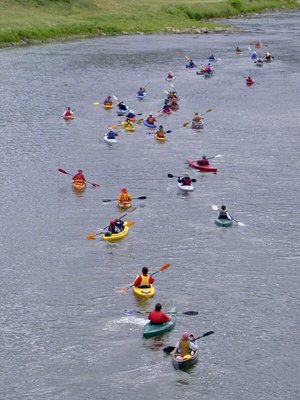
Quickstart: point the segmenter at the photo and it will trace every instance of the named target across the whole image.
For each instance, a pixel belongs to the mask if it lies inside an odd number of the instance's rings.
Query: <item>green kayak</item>
[[[159,324],[151,324],[150,321],[144,326],[143,331],[143,337],[147,338],[155,336],[160,335],[173,329],[175,325],[176,321],[176,307],[173,307],[170,312],[171,315],[172,313],[171,320],[165,323]]]
[[[233,220],[229,219],[224,219],[216,218],[215,220],[215,224],[219,226],[228,227],[232,225],[233,224]]]

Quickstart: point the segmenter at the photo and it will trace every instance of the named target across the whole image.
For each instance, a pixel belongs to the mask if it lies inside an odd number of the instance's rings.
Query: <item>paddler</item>
[[[127,111],[128,109],[128,108],[122,100],[121,102],[117,103],[117,107],[118,105],[119,110],[123,111]]]
[[[82,182],[82,183],[86,181],[84,174],[83,176],[83,172],[80,168],[77,173],[74,175],[72,179],[74,183],[75,181],[78,182]]]
[[[63,117],[68,117],[73,116],[73,112],[70,107],[67,107],[67,108],[63,114]]]
[[[144,96],[145,92],[145,89],[144,88],[140,88],[137,93],[138,96]]]
[[[198,112],[195,112],[194,116],[192,121],[196,124],[197,124],[201,123],[202,119],[201,115],[198,114]]]
[[[104,105],[112,105],[113,104],[112,97],[111,96],[107,96],[107,97],[103,102]]]
[[[180,356],[176,356],[176,361],[177,359],[179,361],[185,359],[183,358],[189,355],[193,355],[196,350],[199,349],[197,345],[192,342],[195,338],[193,334],[189,334],[188,332],[183,332],[183,333],[180,339],[175,346],[175,352],[180,353]]]
[[[149,114],[149,116],[146,120],[148,124],[153,125],[155,124],[156,120],[152,115],[153,114]]]
[[[108,139],[115,139],[116,136],[118,136],[118,133],[114,131],[111,129],[110,129],[108,133],[106,135]]]
[[[149,288],[151,284],[152,284],[156,281],[155,280],[149,273],[148,275],[148,269],[147,267],[143,267],[142,270],[142,274],[138,276],[135,280],[133,284],[135,287],[144,288]]]
[[[209,162],[205,155],[203,155],[201,160],[198,160],[197,163],[199,165],[205,166],[209,165]]]
[[[163,129],[163,127],[164,126],[160,125],[158,130],[156,132],[157,137],[161,138],[165,138],[166,137],[166,133]]]
[[[169,317],[164,313],[160,310],[162,310],[162,305],[159,303],[157,303],[154,310],[149,313],[148,319],[149,319],[151,324],[161,324],[170,321],[170,317]]]
[[[231,220],[231,218],[227,211],[226,207],[227,206],[223,205],[222,205],[220,210],[219,208],[219,214],[218,218],[221,219],[226,219]]]
[[[178,182],[182,184],[184,186],[190,186],[192,181],[191,180],[190,176],[189,178],[189,174],[188,172],[184,172],[184,175],[181,179],[179,176],[178,181]]]
[[[118,200],[120,205],[122,205],[128,203],[132,201],[132,196],[124,186],[121,190],[119,195],[118,196]]]
[[[119,233],[123,231],[124,229],[124,222],[122,220],[118,219],[113,219],[115,220],[111,220],[107,230],[113,234]]]

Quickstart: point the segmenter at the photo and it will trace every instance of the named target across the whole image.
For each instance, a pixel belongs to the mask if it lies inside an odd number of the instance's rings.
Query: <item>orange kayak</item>
[[[75,190],[81,191],[84,190],[86,186],[86,182],[82,181],[78,181],[80,180],[76,181],[74,181],[73,180],[72,185]]]

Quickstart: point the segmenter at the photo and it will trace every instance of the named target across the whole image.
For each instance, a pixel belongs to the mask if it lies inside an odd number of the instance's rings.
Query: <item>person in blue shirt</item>
[[[145,89],[144,88],[140,88],[138,92],[137,93],[138,96],[144,96],[145,93]]]
[[[113,131],[114,130],[109,130],[109,132],[107,134],[107,138],[110,139],[115,139],[116,136],[118,136],[117,132]]]

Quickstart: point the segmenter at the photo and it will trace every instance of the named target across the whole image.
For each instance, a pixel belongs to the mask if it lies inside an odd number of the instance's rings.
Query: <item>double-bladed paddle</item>
[[[170,263],[167,263],[163,265],[159,270],[154,272],[149,275],[152,276],[169,268],[170,267]],[[128,287],[126,288],[121,288],[116,290],[116,293],[126,294],[130,288],[131,288],[135,285],[133,284]]]
[[[210,112],[213,110],[211,108],[209,109],[203,113],[201,113],[201,116],[205,115],[205,114]],[[193,120],[189,121],[183,124],[183,127],[187,127]]]
[[[245,224],[239,221],[238,221],[231,216],[233,215],[230,215],[227,211],[227,213],[233,221],[237,223],[240,226],[245,226]],[[212,205],[212,209],[216,211],[221,211],[221,209],[216,205]]]
[[[72,176],[74,175],[68,172],[63,169],[59,168],[58,171],[64,174],[66,174]],[[84,181],[92,185],[94,188],[99,187],[101,186],[98,184],[87,181]]]
[[[104,199],[102,200],[104,204],[105,203],[106,203],[114,201],[118,201],[118,199]],[[138,197],[132,198],[132,200],[137,200],[135,199],[143,200],[147,199],[147,196],[142,196]]]
[[[152,132],[154,131],[150,132],[144,132],[148,135],[154,134],[157,132]],[[165,131],[165,133],[171,133],[172,131],[173,130],[169,130]]]
[[[193,342],[204,337],[206,337],[214,333],[214,331],[209,331],[203,334],[203,335],[198,337],[191,340]],[[163,351],[167,353],[171,353],[175,348],[175,346],[168,346],[164,348],[163,347]]]
[[[89,239],[95,239],[97,235],[103,234],[108,227],[109,226],[107,226],[103,228],[97,233],[93,233],[86,235],[86,238]],[[133,209],[126,211],[128,212],[124,214],[120,217],[115,218],[117,219],[123,219],[129,213],[131,213],[136,210],[136,207],[131,208]],[[135,221],[127,221],[127,226],[133,226],[135,223]]]
[[[169,311],[165,313],[168,314],[185,315],[192,315],[190,316],[198,315],[198,312],[196,311],[177,312],[175,312]],[[148,311],[132,310],[125,310],[126,314],[150,314],[151,312],[152,311]]]
[[[173,177],[180,179],[182,178],[178,176],[177,177],[169,173],[168,174],[167,176],[170,178],[175,178]],[[197,182],[197,181],[194,177],[193,179],[192,177],[191,182]]]

